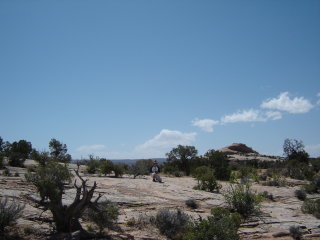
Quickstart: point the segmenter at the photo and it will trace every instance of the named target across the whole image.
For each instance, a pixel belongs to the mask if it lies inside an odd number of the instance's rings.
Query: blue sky
[[[7,141],[29,140],[37,150],[47,150],[50,139],[55,138],[66,144],[73,158],[84,158],[91,154],[112,159],[162,157],[178,144],[195,146],[201,155],[210,149],[218,149],[235,142],[244,143],[263,154],[281,155],[284,139],[291,138],[302,140],[311,156],[320,156],[320,1],[284,1],[198,1],[180,0],[108,1],[104,0],[44,1],[37,0],[27,1],[1,0],[0,5],[0,80],[1,86],[0,136]]]

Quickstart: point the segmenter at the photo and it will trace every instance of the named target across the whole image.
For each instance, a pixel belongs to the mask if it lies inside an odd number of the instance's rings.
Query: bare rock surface
[[[92,186],[96,180],[97,184],[96,195],[102,192],[103,196],[100,201],[106,200],[110,200],[117,203],[120,209],[120,216],[118,222],[124,234],[128,234],[128,239],[167,239],[155,228],[150,226],[146,227],[129,226],[128,222],[134,219],[142,221],[148,217],[155,215],[159,209],[165,208],[176,209],[178,208],[195,218],[200,216],[205,217],[209,215],[211,208],[218,206],[225,206],[223,194],[228,188],[229,184],[225,182],[221,182],[223,187],[220,193],[211,193],[192,189],[196,185],[196,181],[190,177],[185,177],[177,178],[162,176],[164,183],[158,183],[152,182],[149,176],[134,179],[129,176],[124,176],[123,178],[101,177],[89,175],[83,175],[84,178],[89,180],[88,184]],[[261,209],[262,213],[261,216],[251,218],[240,226],[240,234],[242,239],[292,239],[288,234],[290,226],[299,226],[304,230],[306,239],[320,239],[320,220],[311,215],[305,214],[301,211],[302,201],[299,201],[294,195],[294,191],[299,188],[299,183],[290,187],[278,187],[262,186],[254,183],[253,188],[258,192],[262,192],[266,191],[274,196],[274,201],[267,200],[262,203]],[[25,181],[24,176],[25,169],[14,168],[10,172],[18,172],[19,176],[14,177],[0,176],[0,196],[14,197],[23,204],[26,204],[23,216],[17,223],[21,226],[29,226],[44,234],[38,238],[34,235],[34,239],[42,239],[52,231],[51,215],[49,211],[44,212],[30,205],[28,201],[23,196],[27,194],[32,194],[36,196],[36,189]],[[75,194],[75,190],[70,186],[66,191],[64,197],[65,204],[71,203]],[[197,209],[193,210],[187,207],[184,202],[189,199],[195,199],[201,206]],[[314,194],[312,198],[319,198],[320,196]],[[82,225],[86,226],[88,224],[84,221]],[[74,169],[77,166],[69,166]]]

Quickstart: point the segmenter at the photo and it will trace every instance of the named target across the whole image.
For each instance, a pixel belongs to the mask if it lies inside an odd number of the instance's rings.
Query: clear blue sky
[[[247,1],[143,0],[139,1],[105,0],[42,1],[38,0],[23,1],[1,0],[0,5],[0,84],[1,107],[0,116],[0,137],[11,142],[23,139],[30,141],[37,150],[47,150],[50,139],[55,138],[66,144],[73,158],[85,158],[89,154],[109,158],[135,158],[164,157],[166,153],[179,144],[195,146],[201,155],[210,149],[217,149],[235,142],[244,143],[263,154],[281,155],[284,138],[292,138],[302,140],[311,156],[320,156],[320,1],[315,0]]]

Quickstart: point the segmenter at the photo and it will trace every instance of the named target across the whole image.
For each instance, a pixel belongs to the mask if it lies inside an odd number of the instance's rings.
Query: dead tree
[[[59,179],[55,176],[55,170],[51,170],[57,167],[56,172],[62,167],[57,163],[55,163],[50,166],[47,165],[39,168],[37,173],[30,173],[26,177],[28,181],[33,183],[36,187],[41,196],[40,200],[28,195],[27,198],[38,205],[43,207],[45,210],[49,210],[52,212],[53,218],[57,231],[67,233],[78,231],[84,231],[79,221],[79,219],[87,208],[98,209],[97,206],[98,201],[102,195],[100,195],[92,202],[94,192],[97,186],[95,181],[92,187],[87,187],[87,181],[82,178],[79,173],[79,166],[75,173],[82,183],[79,186],[76,179],[73,186],[76,188],[76,194],[73,202],[69,205],[63,205],[62,198],[64,191],[64,186],[63,179]],[[53,189],[46,189],[46,184]],[[44,175],[41,171],[45,171]],[[46,171],[50,176],[46,175]],[[46,177],[50,179],[42,179]],[[48,181],[52,181],[49,185]]]

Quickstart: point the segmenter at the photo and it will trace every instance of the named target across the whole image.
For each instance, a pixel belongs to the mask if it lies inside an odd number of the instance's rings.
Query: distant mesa
[[[218,150],[217,151],[225,153],[229,155],[238,154],[259,154],[259,153],[255,151],[251,148],[245,145],[246,144],[238,143],[234,143],[229,146],[224,147]]]

